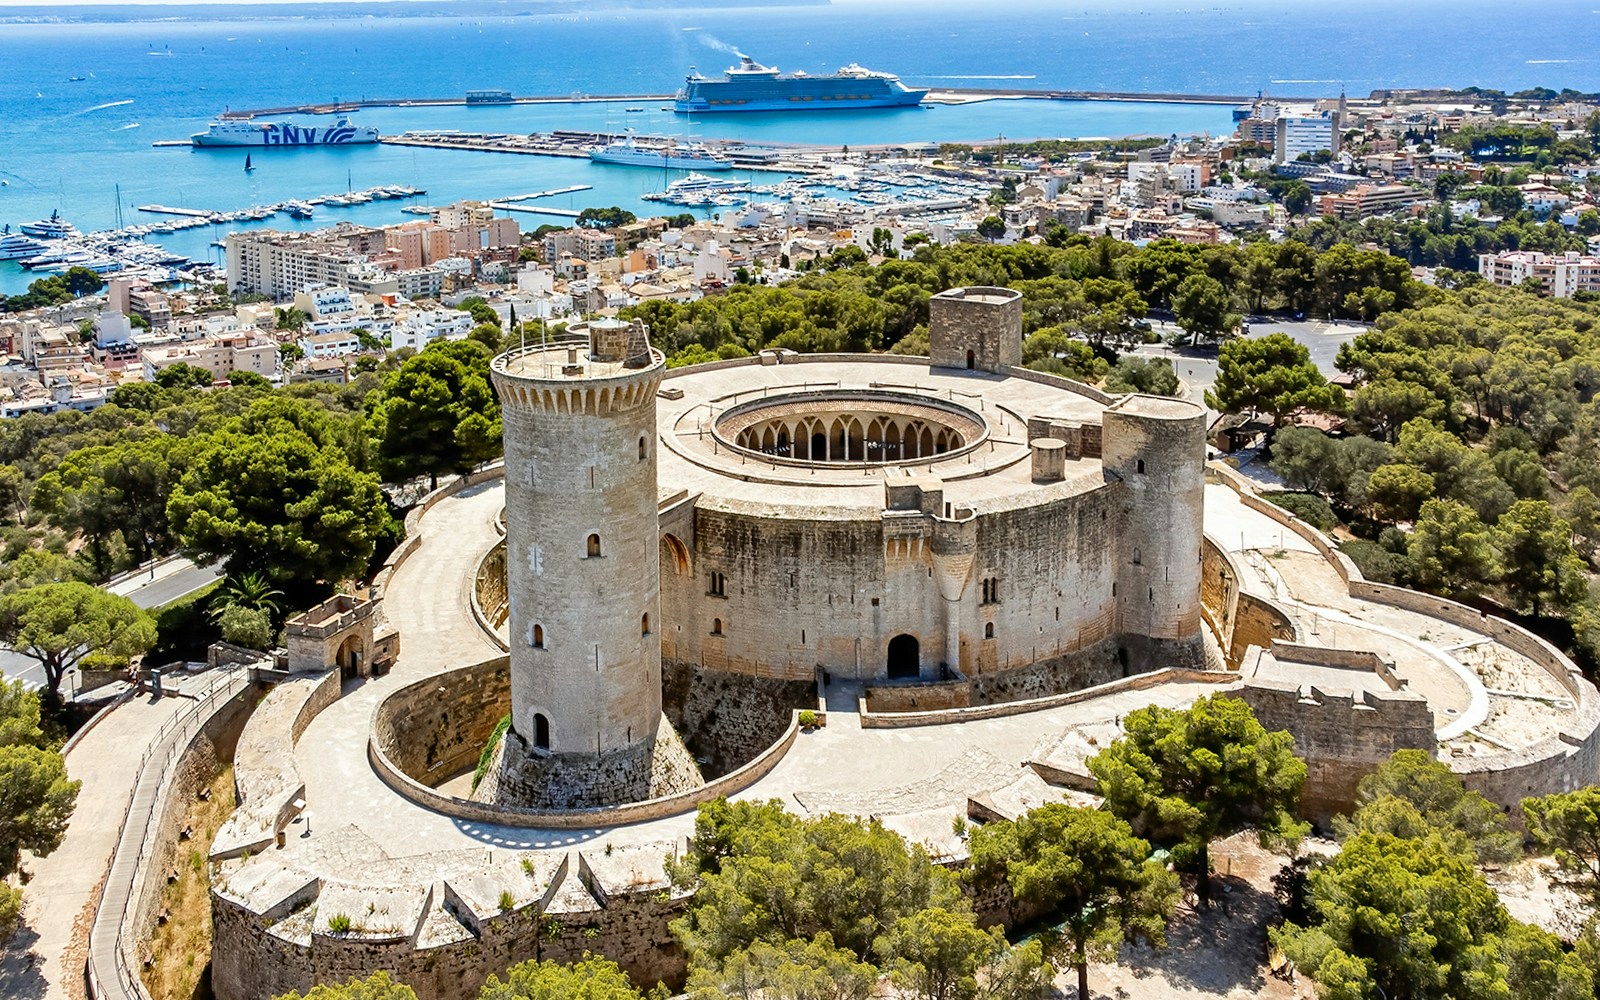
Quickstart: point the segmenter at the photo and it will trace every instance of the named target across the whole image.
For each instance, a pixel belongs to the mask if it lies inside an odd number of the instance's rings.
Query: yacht
[[[75,227],[59,218],[59,211],[53,211],[49,219],[21,224],[20,229],[24,235],[39,237],[46,239],[56,239],[69,237],[77,234]]]
[[[33,256],[47,249],[45,244],[34,238],[17,233],[11,233],[6,226],[6,232],[0,235],[0,260],[12,260]]]

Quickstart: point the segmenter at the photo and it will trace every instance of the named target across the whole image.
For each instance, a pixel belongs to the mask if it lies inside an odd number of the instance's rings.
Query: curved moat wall
[[[566,810],[539,810],[472,801],[435,790],[438,784],[475,763],[495,724],[505,715],[510,701],[508,657],[497,657],[471,666],[434,675],[396,690],[380,702],[374,713],[368,744],[368,759],[378,774],[393,790],[428,809],[469,821],[530,828],[588,829],[647,821],[689,812],[702,803],[738,792],[771,771],[793,743],[799,730],[793,711],[774,742],[734,770],[699,787],[673,795],[603,807]]]

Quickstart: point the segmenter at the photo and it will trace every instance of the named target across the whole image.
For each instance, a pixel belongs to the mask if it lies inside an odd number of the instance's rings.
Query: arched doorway
[[[966,368],[969,370],[975,370],[975,352],[969,349],[966,353]]]
[[[890,640],[887,651],[887,675],[890,680],[905,679],[915,679],[920,677],[920,650],[917,638],[908,634],[900,634]]]
[[[341,644],[336,654],[335,661],[341,672],[341,680],[349,680],[364,673],[363,666],[365,651],[359,635],[349,635]]]

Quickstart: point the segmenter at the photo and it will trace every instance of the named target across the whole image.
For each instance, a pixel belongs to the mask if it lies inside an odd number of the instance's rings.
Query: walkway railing
[[[128,933],[136,903],[149,872],[157,839],[153,828],[169,789],[167,783],[173,762],[188,746],[193,736],[214,717],[218,710],[251,683],[251,668],[243,664],[217,668],[224,676],[205,696],[160,725],[140,764],[128,810],[124,816],[91,931],[85,973],[90,1000],[150,1000],[138,976],[139,960],[128,951],[139,936]]]

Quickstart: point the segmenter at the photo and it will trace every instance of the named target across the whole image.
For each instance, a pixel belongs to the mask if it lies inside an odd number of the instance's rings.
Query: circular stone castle
[[[1269,729],[1289,729],[1309,766],[1302,811],[1321,820],[1351,805],[1357,781],[1398,749],[1425,749],[1514,816],[1520,798],[1589,784],[1600,771],[1600,697],[1561,653],[1519,627],[1446,600],[1365,580],[1327,538],[1261,497],[1230,468],[1203,465],[1202,408],[1169,398],[1118,396],[1020,367],[1021,297],[1009,289],[961,288],[930,300],[930,357],[764,354],[668,372],[641,324],[600,319],[493,361],[504,418],[506,462],[435,491],[407,516],[407,535],[365,598],[341,596],[290,621],[287,660],[266,697],[241,696],[234,766],[240,805],[211,843],[212,984],[218,1000],[255,1000],[386,969],[425,1000],[471,1000],[484,978],[530,957],[572,962],[589,951],[618,961],[637,983],[682,983],[687,960],[670,927],[688,903],[661,863],[693,834],[696,806],[720,795],[779,800],[800,815],[873,815],[944,862],[959,863],[969,849],[952,818],[1005,819],[1093,783],[1084,762],[1142,705],[1182,706],[1216,690],[1245,700]],[[135,970],[161,908],[161,863],[147,866],[114,935],[121,968]],[[205,740],[175,767],[153,857],[176,858],[180,807],[204,772]],[[1003,895],[973,900],[982,921],[1014,927],[1021,918]],[[801,734],[807,708],[822,726]]]
[[[1163,666],[1200,667],[1206,662],[1200,606],[1204,411],[1194,403],[1138,395],[1111,399],[1087,387],[1020,369],[1022,295],[1003,288],[960,288],[930,299],[930,358],[799,356],[771,351],[759,363],[706,364],[668,377],[641,324],[605,319],[579,328],[578,338],[511,351],[492,365],[504,415],[511,725],[474,797],[481,802],[537,809],[587,808],[676,795],[703,783],[695,757],[720,773],[742,764],[778,736],[790,709],[814,702],[819,670],[826,681],[964,683],[975,704],[1060,693]],[[663,693],[685,739],[662,713]]]

